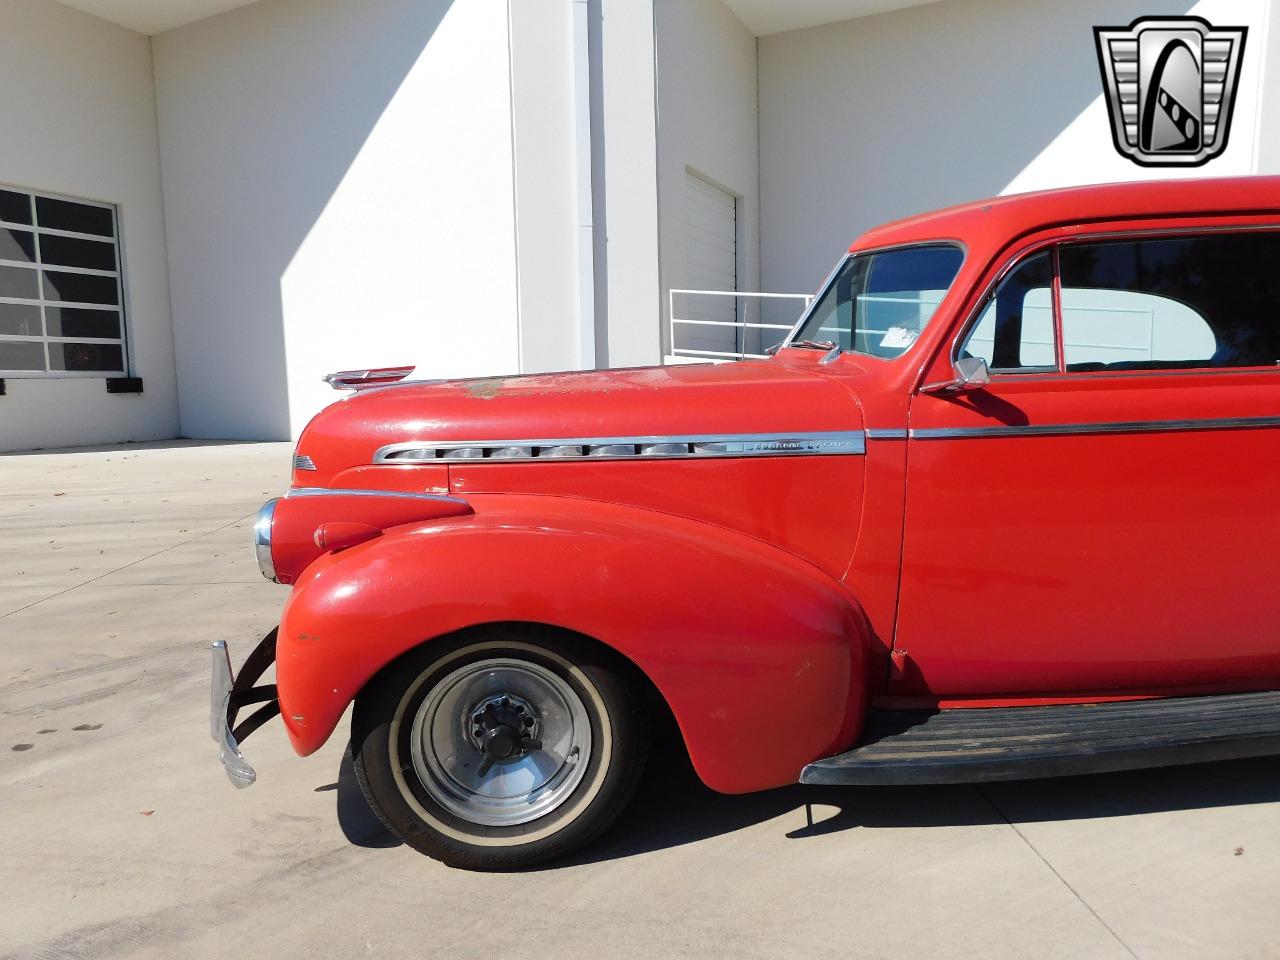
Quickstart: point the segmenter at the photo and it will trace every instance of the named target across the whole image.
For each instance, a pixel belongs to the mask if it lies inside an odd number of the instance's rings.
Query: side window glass
[[[1216,340],[1210,327],[1202,316],[1186,305],[1164,297],[1120,289],[1064,288],[1062,294],[1065,363],[1068,371],[1135,368],[1150,366],[1206,366],[1216,351]]]
[[[1052,258],[1048,250],[1025,259],[1003,280],[980,314],[979,319],[968,335],[959,355],[983,358],[993,371],[1016,372],[1055,371],[1052,295]]]
[[[1064,358],[1068,371],[1204,368],[1274,365],[1280,362],[1280,234],[1265,232],[1066,245],[1060,249],[1061,292]]]

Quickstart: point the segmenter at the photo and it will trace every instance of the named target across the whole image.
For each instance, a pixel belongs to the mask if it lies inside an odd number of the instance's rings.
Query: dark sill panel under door
[[[1280,691],[1063,706],[872,712],[861,746],[848,752],[807,765],[800,782],[819,784],[869,784],[894,785],[999,781],[1095,773],[1280,754]]]

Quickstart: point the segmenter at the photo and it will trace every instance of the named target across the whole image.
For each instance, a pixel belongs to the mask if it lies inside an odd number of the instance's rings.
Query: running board
[[[1012,780],[1085,774],[1280,754],[1280,691],[1058,706],[947,709],[939,711],[872,711],[862,745],[845,753],[808,764],[801,773],[800,783],[902,785]]]

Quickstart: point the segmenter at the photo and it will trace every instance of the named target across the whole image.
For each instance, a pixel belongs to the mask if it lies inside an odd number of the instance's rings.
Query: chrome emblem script
[[[1247,27],[1214,27],[1198,17],[1169,18],[1141,18],[1125,27],[1098,27],[1094,30],[1115,145],[1119,152],[1142,166],[1198,166],[1219,155],[1226,147]]]

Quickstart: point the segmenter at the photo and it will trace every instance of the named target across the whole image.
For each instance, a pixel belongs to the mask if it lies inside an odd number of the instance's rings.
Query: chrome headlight
[[[274,582],[278,582],[272,556],[271,541],[274,512],[279,498],[275,498],[266,502],[259,511],[253,527],[254,551],[258,566],[264,577]]]

